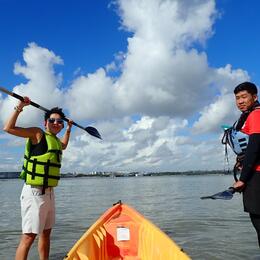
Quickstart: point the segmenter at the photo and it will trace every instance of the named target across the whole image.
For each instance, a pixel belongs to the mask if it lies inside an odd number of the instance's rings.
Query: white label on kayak
[[[117,230],[117,241],[126,241],[130,240],[130,232],[129,228],[122,227],[118,227]]]

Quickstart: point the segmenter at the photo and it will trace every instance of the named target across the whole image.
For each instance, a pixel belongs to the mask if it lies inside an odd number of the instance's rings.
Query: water
[[[84,178],[62,179],[60,186],[56,188],[56,224],[52,234],[51,251],[51,260],[62,259],[72,246],[96,219],[108,208],[114,203],[121,200],[133,207],[157,225],[188,253],[192,259],[204,260],[243,259],[260,259],[260,251],[257,245],[257,238],[248,216],[243,210],[240,194],[235,194],[232,200],[228,201],[220,200],[200,200],[200,196],[208,195],[227,189],[233,181],[231,176],[216,176],[204,175],[202,176],[182,176],[115,178]],[[21,230],[20,207],[19,198],[23,183],[19,180],[0,180],[0,260],[7,260],[14,259],[15,252],[19,239]],[[30,260],[38,259],[36,242],[30,253]]]

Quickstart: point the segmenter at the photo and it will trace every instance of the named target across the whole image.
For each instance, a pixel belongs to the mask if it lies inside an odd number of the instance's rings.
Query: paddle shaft
[[[11,92],[6,89],[2,87],[0,87],[0,90],[5,93],[9,95],[14,97],[15,98],[21,100],[19,101],[24,101],[24,98],[21,96],[13,92]],[[33,107],[39,108],[39,109],[44,111],[46,112],[50,111],[48,109],[43,107],[36,103],[32,101],[30,101],[30,105],[35,106]]]
[[[87,127],[86,128],[80,125],[75,122],[72,122],[73,125],[86,131],[90,134],[96,137],[101,139],[101,138],[98,132],[95,128],[91,127]],[[2,87],[0,87],[0,91],[1,91],[13,97],[22,101],[24,101],[24,98],[21,96]],[[50,110],[32,101],[30,101],[30,105],[31,105],[45,112],[49,112]],[[62,119],[67,122],[69,122],[69,119],[65,117]],[[90,128],[93,130],[94,128],[94,133],[89,131]]]

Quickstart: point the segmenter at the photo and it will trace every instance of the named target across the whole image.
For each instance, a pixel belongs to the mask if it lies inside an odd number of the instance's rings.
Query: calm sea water
[[[62,259],[72,246],[96,219],[115,202],[121,200],[133,207],[157,225],[188,253],[192,259],[204,260],[227,259],[260,259],[260,250],[257,246],[256,234],[250,222],[247,214],[243,212],[241,194],[235,194],[232,200],[228,201],[220,200],[200,200],[200,196],[209,195],[226,189],[233,183],[232,176],[216,176],[205,175],[201,176],[186,176],[119,178],[86,178],[62,179],[60,186],[56,188],[56,199],[57,221],[52,233],[51,254],[51,260]],[[0,180],[0,260],[7,260],[14,259],[15,252],[19,239],[21,230],[20,207],[19,198],[23,183],[19,180]],[[36,242],[30,253],[30,260],[38,260]]]

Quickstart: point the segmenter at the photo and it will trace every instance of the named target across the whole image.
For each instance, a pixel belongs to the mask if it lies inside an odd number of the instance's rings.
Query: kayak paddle
[[[229,188],[228,189],[218,193],[208,196],[204,196],[199,199],[219,199],[228,200],[232,199],[233,195],[236,191],[235,188],[231,187]]]
[[[74,122],[72,124],[77,127],[82,129],[89,133],[91,135],[97,138],[102,139],[100,134],[97,130],[96,128],[90,126],[86,127],[81,126],[78,124]],[[9,95],[22,101],[25,99],[21,96],[2,87],[0,87],[0,91],[1,91]],[[49,109],[45,108],[38,104],[32,101],[30,101],[30,105],[31,105],[43,111],[47,112],[51,111]],[[62,119],[67,122],[69,121],[69,119],[65,117]]]

